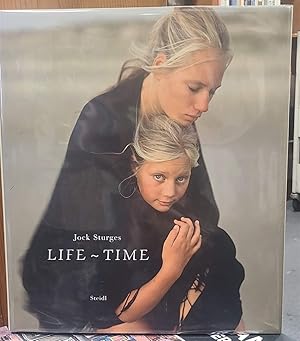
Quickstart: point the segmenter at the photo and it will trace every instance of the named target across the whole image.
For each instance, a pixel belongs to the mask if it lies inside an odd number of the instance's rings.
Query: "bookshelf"
[[[300,1],[298,0],[277,0],[279,1],[281,5],[293,5],[293,37],[297,37],[297,32],[300,31]],[[228,2],[229,4],[229,0],[194,0],[192,1],[181,1],[182,4],[188,2],[193,4],[194,5],[220,6],[223,3]],[[244,0],[239,0],[235,3],[241,2]],[[263,0],[256,0],[257,2],[261,1],[263,4]],[[276,0],[273,1],[276,2]]]
[[[293,5],[293,37],[297,37],[297,32],[300,31],[300,1],[298,0],[281,0],[281,4],[284,5]]]
[[[0,10],[7,9],[12,9],[16,10],[23,9],[57,9],[80,8],[86,8],[125,7],[151,7],[162,6],[167,5],[167,0],[28,0],[24,1],[12,0],[4,0],[0,2]]]

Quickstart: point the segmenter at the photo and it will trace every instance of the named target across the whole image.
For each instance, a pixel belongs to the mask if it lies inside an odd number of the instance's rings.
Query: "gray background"
[[[2,99],[2,151],[6,237],[8,247],[9,273],[10,327],[14,330],[31,330],[37,326],[36,320],[22,309],[24,295],[19,276],[20,260],[47,204],[62,162],[70,134],[82,107],[87,101],[115,82],[121,65],[129,56],[128,48],[132,41],[143,40],[159,13],[167,13],[171,8],[140,9],[33,12],[2,12],[0,16]],[[246,278],[241,289],[246,327],[248,331],[275,332],[279,330],[281,321],[283,246],[285,201],[290,47],[290,8],[216,8],[231,33],[234,59],[225,75],[222,88],[218,91],[207,114],[197,123],[208,170],[221,214],[220,225],[229,232],[236,244],[238,257],[246,269]]]

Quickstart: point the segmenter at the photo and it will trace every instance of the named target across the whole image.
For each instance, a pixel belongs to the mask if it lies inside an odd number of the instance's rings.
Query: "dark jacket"
[[[188,209],[192,216],[198,218],[205,231],[220,231],[217,226],[219,216],[201,151],[198,167],[193,169],[189,187],[183,201],[178,203],[176,213],[166,215],[166,230],[160,237],[160,242],[154,249],[149,268],[142,272],[138,263],[97,261],[91,255],[97,250],[101,251],[106,248],[129,248],[134,246],[141,247],[143,238],[136,238],[145,228],[145,220],[135,218],[135,210],[143,211],[144,205],[140,199],[138,209],[133,204],[137,194],[128,200],[120,196],[119,185],[122,180],[131,174],[129,150],[121,153],[128,143],[132,141],[135,132],[141,87],[146,72],[139,71],[105,93],[96,97],[86,104],[81,113],[71,135],[65,159],[48,206],[31,242],[23,261],[23,283],[28,295],[27,309],[37,316],[43,329],[57,331],[82,331],[85,327],[105,328],[121,322],[114,313],[116,307],[122,302],[129,290],[139,285],[155,272],[159,264],[162,244],[173,219]],[[223,238],[230,251],[230,259],[224,275],[232,277],[235,305],[239,307],[234,314],[228,313],[233,326],[241,314],[238,291],[243,275],[241,270],[237,276],[235,272],[236,263],[234,246],[227,235],[217,242],[218,249],[222,248]],[[47,260],[49,250],[68,249],[85,249],[86,261],[71,260],[51,261]],[[102,235],[121,236],[121,241],[112,243],[94,240],[72,242],[75,233],[79,235]],[[156,215],[156,220],[152,218],[153,210],[146,208],[154,232],[148,237],[155,239],[163,220],[162,216]],[[188,272],[188,280],[169,293],[170,297],[175,294],[178,309],[178,292],[202,269]],[[156,309],[166,317],[165,326],[171,326],[177,318],[165,310],[162,303]],[[101,302],[88,299],[91,295],[96,296],[106,295],[110,299]],[[154,319],[149,314],[151,323],[160,330],[166,329],[157,323],[165,319]],[[139,231],[132,237],[128,237],[133,231]],[[208,326],[215,321],[212,315]],[[233,303],[229,297],[226,305]],[[196,324],[192,318],[189,326]],[[221,314],[218,324],[225,317]],[[207,326],[205,320],[200,328]],[[133,276],[125,275],[128,270]],[[218,259],[219,250],[215,258]]]

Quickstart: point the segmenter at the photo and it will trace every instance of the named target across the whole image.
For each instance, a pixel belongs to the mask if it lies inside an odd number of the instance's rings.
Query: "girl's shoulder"
[[[95,97],[85,104],[82,111],[80,116],[88,114],[90,112],[96,113],[99,115],[104,115],[108,113],[113,116],[120,116],[129,110],[128,109],[133,107],[136,108],[139,104],[141,89],[143,81],[145,77],[145,73],[142,69],[129,77],[120,81],[102,93]]]
[[[108,90],[104,93],[95,97],[85,104],[78,118],[71,135],[69,143],[69,149],[76,150],[82,150],[96,153],[105,152],[119,152],[131,141],[135,130],[137,107],[139,99],[142,80],[141,76],[124,80],[122,82]]]
[[[237,258],[236,255],[236,247],[232,239],[229,235],[225,230],[221,228],[217,228],[210,236],[211,242],[213,249],[211,254],[213,259],[212,258],[211,268],[212,272],[218,274],[224,274],[225,277],[235,278],[238,283],[240,283],[244,280],[245,274],[244,268]]]
[[[219,227],[212,231],[210,235],[210,239],[214,246],[215,251],[218,251],[215,253],[221,257],[230,258],[237,256],[236,255],[236,248],[234,243],[232,239],[228,233],[223,229]]]

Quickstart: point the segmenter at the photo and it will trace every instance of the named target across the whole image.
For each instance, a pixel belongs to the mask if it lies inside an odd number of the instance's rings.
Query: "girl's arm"
[[[199,221],[195,221],[194,225],[190,218],[181,218],[181,220],[175,220],[175,225],[176,224],[167,237],[164,243],[162,253],[162,266],[158,273],[148,282],[138,289],[131,291],[123,302],[116,308],[116,313],[122,322],[131,322],[140,319],[154,308],[161,300],[175,282],[181,275],[185,267],[191,258],[200,247],[201,243],[200,226]]]

